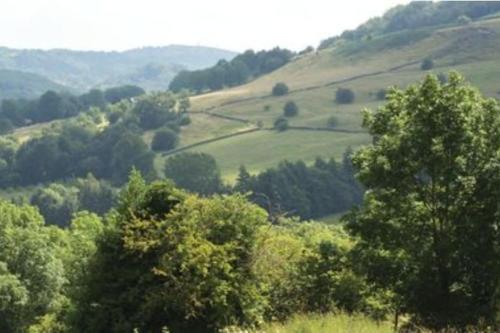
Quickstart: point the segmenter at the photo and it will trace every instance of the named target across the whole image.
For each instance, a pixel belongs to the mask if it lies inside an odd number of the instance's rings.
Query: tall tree
[[[395,90],[390,93],[388,103],[375,113],[365,112],[364,123],[374,138],[374,144],[359,151],[354,158],[354,164],[359,170],[359,179],[367,188],[363,208],[350,215],[349,230],[360,239],[355,250],[364,273],[379,286],[394,291],[397,306],[413,315],[414,320],[427,326],[439,328],[449,325],[462,326],[475,323],[481,318],[491,323],[497,314],[495,295],[499,287],[498,280],[500,264],[499,242],[500,158],[500,110],[496,101],[484,99],[477,90],[467,85],[459,74],[451,73],[448,84],[441,84],[435,76],[428,76],[421,84],[412,86],[405,91]]]

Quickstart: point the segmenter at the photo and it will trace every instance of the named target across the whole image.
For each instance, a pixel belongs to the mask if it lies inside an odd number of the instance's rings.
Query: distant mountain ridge
[[[193,70],[211,66],[221,59],[229,60],[236,56],[235,52],[215,48],[196,46],[171,45],[163,47],[148,47],[129,50],[121,52],[115,51],[77,51],[61,49],[46,50],[12,49],[0,46],[0,69],[30,73],[40,75],[60,85],[82,91],[97,87],[107,87],[115,85],[135,84],[147,89],[167,89],[169,83],[173,76],[183,69]]]

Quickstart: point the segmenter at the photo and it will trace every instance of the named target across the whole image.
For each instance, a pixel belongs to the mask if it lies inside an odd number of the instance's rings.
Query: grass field
[[[281,323],[271,324],[253,333],[393,333],[394,331],[391,323],[387,321],[378,322],[361,315],[331,314],[329,315],[319,315],[297,316],[285,323]]]

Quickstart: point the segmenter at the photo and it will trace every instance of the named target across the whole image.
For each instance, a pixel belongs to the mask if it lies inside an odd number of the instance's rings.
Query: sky
[[[0,0],[0,46],[15,48],[37,48],[41,49],[62,48],[78,50],[121,50],[149,46],[163,46],[172,44],[199,45],[222,48],[240,52],[250,48],[258,50],[279,46],[298,51],[310,45],[317,46],[321,40],[338,34],[347,29],[352,29],[372,17],[380,15],[393,6],[409,2],[404,0],[345,0],[341,1],[317,0],[249,0],[245,1],[229,0],[26,0]]]

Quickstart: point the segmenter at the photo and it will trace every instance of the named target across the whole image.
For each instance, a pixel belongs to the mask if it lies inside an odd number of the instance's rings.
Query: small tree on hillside
[[[349,104],[354,102],[355,96],[354,92],[351,89],[347,88],[339,88],[338,90],[337,88],[335,99],[337,103],[342,104]]]
[[[327,126],[330,128],[336,128],[338,126],[339,122],[337,117],[336,116],[332,116],[328,118],[327,122]]]
[[[288,94],[289,90],[288,86],[284,83],[280,82],[275,85],[272,90],[272,95],[275,96],[283,96]]]
[[[283,111],[284,109],[284,116],[287,117],[293,117],[297,115],[299,111],[298,107],[295,102],[291,101],[288,101],[285,105]]]
[[[289,126],[288,121],[287,119],[283,117],[280,117],[276,119],[274,123],[274,128],[279,131],[283,131],[287,130]]]
[[[151,149],[155,151],[167,151],[173,149],[177,146],[178,141],[178,137],[177,133],[172,130],[168,128],[158,130],[155,134],[152,142]]]

